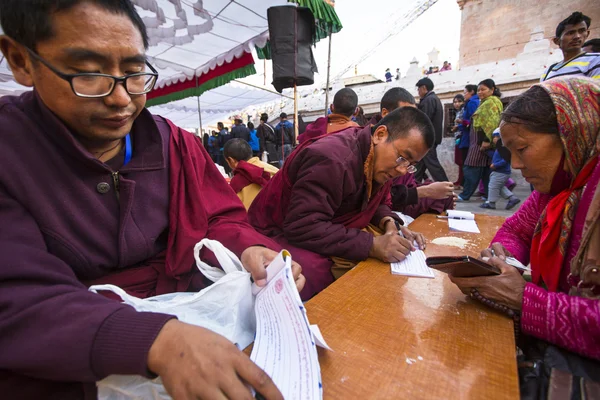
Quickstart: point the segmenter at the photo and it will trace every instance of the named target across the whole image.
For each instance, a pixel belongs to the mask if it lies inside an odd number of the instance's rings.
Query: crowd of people
[[[0,155],[4,161],[0,174],[0,333],[0,392],[7,398],[96,398],[95,382],[113,374],[159,377],[173,398],[251,398],[250,387],[268,400],[282,397],[269,377],[229,341],[210,330],[180,322],[173,315],[138,311],[112,298],[87,290],[93,284],[112,284],[139,298],[205,288],[210,284],[195,266],[193,247],[204,237],[219,241],[239,258],[258,286],[266,285],[266,267],[284,247],[293,255],[293,278],[303,301],[313,297],[361,261],[370,257],[387,263],[400,261],[417,248],[426,249],[426,237],[406,227],[399,212],[415,216],[425,212],[440,212],[470,198],[481,179],[485,183],[486,208],[494,208],[500,196],[515,204],[520,200],[504,189],[512,165],[533,185],[534,192],[498,232],[492,244],[480,254],[502,271],[499,276],[450,279],[466,294],[513,317],[530,342],[521,348],[528,361],[550,354],[562,355],[580,376],[597,381],[600,355],[600,115],[599,55],[581,50],[589,33],[590,19],[577,12],[559,24],[555,39],[566,59],[548,68],[541,82],[520,95],[504,110],[498,89],[491,78],[465,88],[456,121],[458,151],[463,157],[464,188],[458,198],[435,153],[442,138],[443,110],[429,77],[416,82],[420,101],[400,86],[389,89],[381,99],[379,113],[367,122],[355,91],[346,87],[335,94],[330,114],[309,124],[295,148],[294,128],[284,113],[274,128],[263,113],[257,129],[237,118],[230,132],[221,124],[208,140],[208,153],[200,139],[145,109],[146,96],[156,83],[157,73],[144,56],[149,43],[146,28],[130,0],[116,2],[7,0],[0,2],[0,47],[17,82],[34,89],[19,95],[0,98]],[[531,283],[505,261],[509,255],[532,267]],[[234,175],[229,185],[214,164],[228,165]],[[217,259],[205,248],[200,258],[218,267]]]

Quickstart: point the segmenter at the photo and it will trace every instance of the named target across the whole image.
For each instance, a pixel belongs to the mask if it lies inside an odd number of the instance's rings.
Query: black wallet
[[[426,263],[429,267],[456,277],[474,277],[481,276],[500,275],[501,273],[500,269],[483,261],[468,256],[452,257],[443,256],[441,257],[429,257],[426,259]]]

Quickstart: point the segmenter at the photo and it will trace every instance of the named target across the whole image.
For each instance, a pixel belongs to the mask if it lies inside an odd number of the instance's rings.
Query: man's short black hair
[[[335,113],[350,117],[354,114],[358,105],[358,97],[356,93],[350,88],[341,88],[335,95],[333,100],[333,104]]]
[[[471,92],[475,94],[477,93],[477,89],[478,89],[477,85],[471,84],[469,84],[465,86],[465,90],[468,92]]]
[[[567,25],[575,25],[584,22],[589,30],[591,23],[591,18],[587,16],[580,12],[573,12],[570,16],[559,23],[556,29],[556,38],[560,38],[565,29]]]
[[[383,125],[387,127],[388,133],[388,141],[393,141],[399,138],[406,137],[413,128],[419,129],[428,149],[434,145],[435,130],[428,116],[423,112],[413,107],[401,107],[389,113],[376,125],[372,129],[373,133],[378,127]]]
[[[222,122],[218,122],[217,125],[217,127],[220,127],[221,131],[224,127],[224,124]]]
[[[260,120],[264,122],[267,122],[269,117],[267,113],[262,113],[260,117]]]
[[[287,114],[284,112],[283,112],[280,114],[280,118],[287,118]]]
[[[586,47],[591,46],[592,50],[592,52],[596,53],[600,53],[600,38],[594,38],[596,39],[591,39],[585,42],[582,47]]]
[[[230,157],[237,161],[248,161],[253,155],[252,149],[246,140],[237,138],[238,139],[232,139],[226,142],[223,149],[223,153],[225,158],[229,158]]]
[[[5,34],[21,44],[35,51],[37,43],[52,38],[54,34],[52,23],[52,15],[58,12],[65,11],[81,3],[87,2],[92,3],[110,12],[127,16],[138,29],[142,37],[144,48],[148,48],[148,37],[145,25],[130,0],[0,0],[0,23]]]
[[[380,105],[380,111],[383,111],[384,107],[389,113],[399,107],[399,102],[402,102],[411,104],[415,104],[415,99],[413,95],[409,93],[406,89],[399,87],[395,87],[388,90],[384,95],[381,100]]]
[[[434,85],[432,81],[428,78],[426,77],[421,79],[417,82],[416,87],[425,86],[428,92],[433,90],[434,89]]]

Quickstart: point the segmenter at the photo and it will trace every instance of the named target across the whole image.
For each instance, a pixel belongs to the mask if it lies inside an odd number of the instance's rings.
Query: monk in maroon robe
[[[87,290],[92,283],[114,283],[137,297],[199,289],[207,284],[195,264],[193,246],[203,238],[218,240],[238,256],[259,286],[265,284],[265,267],[282,247],[256,231],[249,225],[244,207],[218,171],[198,138],[145,109],[146,94],[152,90],[158,74],[145,55],[149,40],[145,26],[131,0],[111,1],[5,0],[0,2],[0,48],[18,84],[34,88],[18,96],[3,96],[0,100],[0,157],[3,163],[0,172],[0,395],[3,399],[97,399],[96,382],[110,375],[138,375],[150,378],[160,377],[168,393],[177,398],[252,398],[249,385],[267,399],[283,399],[273,381],[227,339],[202,327],[185,324],[170,314],[138,311],[128,305]],[[203,249],[200,258],[218,267],[213,253]]]
[[[349,88],[343,88],[336,93],[334,97],[333,103],[330,108],[332,113],[325,117],[320,117],[314,122],[308,125],[304,133],[298,136],[298,140],[300,144],[310,139],[341,131],[353,127],[358,127],[359,125],[351,119],[357,110],[358,102],[358,98],[355,92]]]
[[[321,290],[333,281],[330,257],[338,257],[358,261],[371,257],[387,262],[401,261],[413,248],[413,240],[424,246],[423,236],[403,228],[404,239],[397,234],[396,222],[401,222],[389,206],[390,190],[392,179],[405,173],[424,156],[433,142],[433,128],[426,115],[415,108],[403,107],[391,113],[375,127],[351,128],[336,134],[310,139],[297,148],[277,175],[273,177],[256,198],[249,211],[249,220],[258,231],[273,238],[300,262],[307,282],[301,294],[305,300]],[[363,230],[371,223],[388,234],[377,237]]]
[[[392,210],[398,211],[415,218],[424,213],[429,212],[438,214],[448,209],[454,208],[454,202],[456,198],[453,191],[454,186],[449,182],[436,182],[428,184],[417,184],[412,174],[406,174],[406,175],[395,178],[391,187],[392,203]],[[409,93],[405,88],[396,87],[387,91],[382,98],[380,105],[380,109],[381,113],[373,117],[369,123],[375,125],[390,112],[400,107],[411,107],[416,108],[414,96]]]

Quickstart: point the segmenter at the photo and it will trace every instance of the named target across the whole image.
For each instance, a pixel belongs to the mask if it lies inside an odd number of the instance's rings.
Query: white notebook
[[[391,263],[391,270],[392,274],[414,277],[418,277],[435,278],[433,270],[428,267],[425,261],[426,259],[425,253],[421,250],[412,251],[402,262]]]
[[[448,216],[448,220],[449,228],[452,230],[471,233],[481,233],[474,218],[474,214],[466,211],[448,210],[447,212]]]

